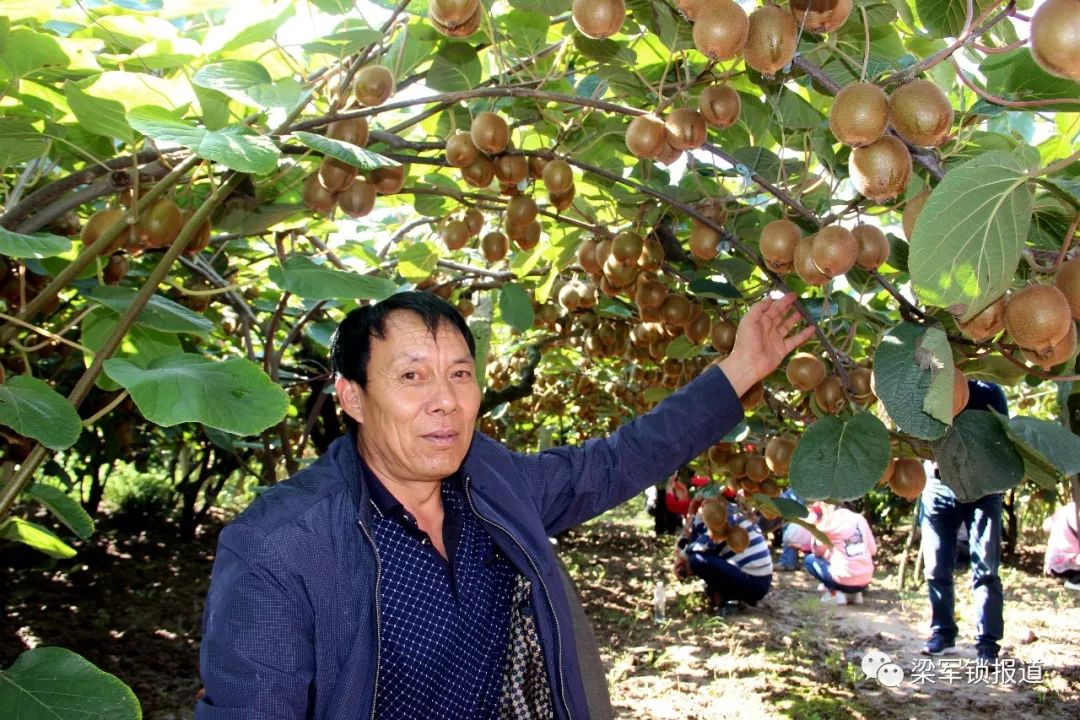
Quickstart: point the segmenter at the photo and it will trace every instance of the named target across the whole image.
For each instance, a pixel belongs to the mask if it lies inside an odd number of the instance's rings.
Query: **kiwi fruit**
[[[1057,287],[1046,285],[1031,285],[1012,295],[1007,302],[1004,313],[1005,327],[1018,345],[1041,356],[1046,356],[1066,336],[1073,321],[1070,307],[1067,298]]]
[[[1005,327],[1005,309],[1008,298],[1004,295],[965,322],[957,320],[957,326],[964,335],[976,342],[987,340],[997,336]]]
[[[483,228],[484,224],[484,216],[480,211],[475,208],[470,208],[463,214],[463,220],[468,228],[472,237],[477,237]]]
[[[902,224],[905,235],[909,242],[911,241],[917,220],[926,202],[929,198],[931,193],[930,189],[925,189],[907,201],[902,214]]]
[[[709,261],[716,257],[721,239],[721,235],[712,228],[695,220],[692,224],[692,228],[689,240],[690,251],[698,260]]]
[[[534,200],[530,197],[523,195],[512,197],[506,206],[505,217],[507,226],[513,226],[522,227],[532,222],[536,219],[538,213],[538,209]]]
[[[667,288],[663,283],[655,279],[643,279],[638,284],[635,295],[635,304],[640,308],[656,308],[660,307],[667,296]]]
[[[728,528],[728,520],[726,504],[723,500],[716,498],[711,498],[701,503],[699,512],[711,538],[717,542],[725,539]]]
[[[695,47],[712,61],[723,61],[735,57],[744,47],[747,41],[749,26],[749,22],[745,11],[732,0],[709,0],[699,8],[693,27],[693,39]]]
[[[302,194],[302,198],[304,205],[314,212],[328,212],[334,208],[336,203],[336,195],[325,189],[319,180],[318,173],[312,173],[306,178]]]
[[[954,111],[948,99],[939,87],[931,81],[920,79],[908,83],[894,90],[889,99],[889,121],[898,134],[905,140],[913,145],[924,147],[937,147],[944,143],[949,134],[954,120]]]
[[[512,238],[520,250],[527,251],[533,249],[539,243],[542,233],[542,228],[539,221],[534,221],[524,226],[523,231]]]
[[[329,138],[352,144],[361,147],[367,146],[370,132],[368,120],[364,117],[356,117],[333,122],[328,125],[326,135]]]
[[[1073,319],[1080,320],[1080,258],[1075,258],[1062,264],[1055,275],[1055,286],[1065,295],[1070,307]]]
[[[666,135],[667,142],[670,146],[679,150],[686,150],[700,147],[706,141],[707,129],[705,120],[701,113],[696,110],[688,108],[682,108],[671,112],[665,121]]]
[[[870,369],[863,367],[856,367],[847,373],[856,400],[863,405],[868,405],[872,403],[877,399],[873,387],[873,375]]]
[[[548,162],[545,166],[542,173],[542,180],[549,193],[556,194],[568,192],[573,185],[574,178],[573,171],[570,165],[564,160],[557,158]]]
[[[884,472],[876,484],[879,485],[888,485],[889,482],[895,470],[896,459],[890,459],[889,463],[888,463]]]
[[[181,212],[174,202],[167,198],[159,198],[141,213],[132,230],[135,239],[147,249],[159,249],[168,247],[175,240],[183,225],[183,218]]]
[[[108,208],[94,213],[83,226],[80,237],[84,247],[89,247],[95,242],[112,226],[118,222],[124,222],[124,211],[118,208]],[[121,230],[107,248],[103,249],[99,255],[110,256],[124,246],[127,233]]]
[[[447,139],[445,152],[447,161],[452,167],[461,168],[467,167],[477,159],[479,151],[473,142],[470,134],[462,131],[457,131]]]
[[[483,255],[488,262],[496,262],[503,259],[507,254],[509,246],[507,237],[502,233],[497,231],[493,231],[486,234],[481,240],[481,251]]]
[[[332,193],[340,193],[350,186],[356,178],[358,168],[332,157],[327,156],[322,159],[318,172],[319,181],[326,190]]]
[[[812,2],[791,2],[791,8],[795,21],[807,32],[821,34],[830,33],[840,28],[847,20],[852,10],[852,0],[838,0],[830,7],[825,7],[827,2]]]
[[[1051,75],[1080,82],[1080,2],[1076,0],[1047,0],[1035,11],[1030,24],[1031,54],[1038,65]]]
[[[627,128],[624,137],[627,148],[634,156],[640,159],[654,159],[659,156],[665,146],[666,138],[666,128],[663,120],[654,115],[639,115],[632,119]]]
[[[361,180],[357,180],[338,196],[337,205],[344,213],[353,218],[359,218],[368,215],[374,207],[377,192],[373,183]]]
[[[482,189],[490,186],[495,174],[494,165],[492,161],[482,155],[478,155],[476,159],[468,166],[462,169],[462,175],[464,180],[471,186]]]
[[[824,362],[816,356],[806,353],[798,353],[789,360],[785,371],[788,381],[796,388],[803,392],[809,392],[817,388],[827,376],[827,369]]]
[[[910,501],[916,499],[921,493],[925,487],[927,478],[922,464],[917,458],[899,458],[894,461],[892,474],[888,481],[889,488],[897,495]]]
[[[595,276],[602,272],[602,263],[597,260],[597,249],[598,241],[595,239],[584,239],[578,247],[577,256],[578,262],[586,273]]]
[[[560,193],[553,193],[549,194],[549,200],[551,205],[558,211],[564,211],[572,205],[576,194],[575,186],[572,183],[570,187],[566,192]]]
[[[612,242],[611,238],[606,237],[597,241],[595,248],[595,255],[597,264],[602,268],[607,261],[610,254]]]
[[[691,305],[688,299],[681,295],[672,293],[667,295],[660,307],[663,322],[671,326],[681,326],[689,320],[692,310]]]
[[[909,151],[902,141],[892,135],[886,135],[870,145],[853,149],[849,161],[849,171],[852,182],[860,193],[872,201],[880,202],[897,197],[905,188],[910,177],[912,169],[912,161]]]
[[[429,17],[440,24],[449,28],[456,28],[466,23],[480,6],[479,0],[431,0],[428,6]]]
[[[377,106],[383,104],[393,93],[395,89],[395,83],[393,75],[389,69],[382,65],[370,65],[362,68],[355,75],[353,85],[353,91],[357,100],[361,105],[370,106]]]
[[[508,145],[510,137],[509,128],[505,120],[497,114],[492,112],[482,112],[476,116],[471,125],[470,132],[473,143],[477,149],[488,154],[497,154],[503,152]]]
[[[397,166],[381,167],[377,168],[369,173],[369,181],[375,186],[377,193],[385,195],[394,194],[401,191],[404,186],[405,179],[407,175],[408,169],[408,165],[395,165]]]
[[[768,467],[773,474],[780,476],[788,475],[791,458],[797,446],[795,439],[784,436],[774,436],[767,442],[764,456]]]
[[[819,408],[827,414],[836,414],[845,408],[847,404],[847,398],[840,379],[837,375],[827,375],[814,390],[814,398]]]
[[[860,253],[860,247],[858,242],[849,230],[835,225],[831,225],[821,229],[813,239],[810,251],[811,260],[820,272],[830,278],[836,277],[845,273],[853,267]]]
[[[479,29],[483,16],[483,5],[478,3],[474,12],[465,22],[460,25],[452,27],[443,24],[433,18],[431,20],[432,24],[439,33],[451,38],[465,38],[470,36]]]
[[[767,479],[771,473],[770,469],[764,456],[757,454],[748,455],[747,462],[747,475],[749,479],[756,483],[760,483]]]
[[[507,183],[516,185],[528,176],[528,163],[526,157],[519,155],[505,155],[505,154],[494,160],[494,170],[496,178],[502,183]]]
[[[1055,366],[1070,360],[1075,356],[1077,347],[1077,335],[1075,323],[1070,323],[1070,327],[1065,337],[1042,355],[1026,350],[1022,350],[1023,357],[1048,371]]]
[[[127,256],[122,253],[115,253],[109,257],[108,261],[102,273],[104,282],[110,285],[117,284],[127,274],[129,267],[129,262]]]
[[[757,382],[748,389],[740,398],[740,402],[743,408],[744,412],[749,413],[760,405],[764,399],[764,387],[761,382]],[[758,456],[748,456],[747,461],[747,474],[749,475],[751,458]]]
[[[613,288],[620,289],[628,287],[635,282],[640,271],[635,264],[622,264],[616,261],[613,255],[609,255],[603,267],[603,276]]]
[[[703,343],[710,337],[712,326],[712,321],[708,314],[702,312],[687,323],[684,327],[684,334],[694,345],[699,345]]]
[[[632,231],[622,231],[613,238],[610,250],[610,254],[619,264],[635,264],[640,256],[643,248],[643,239],[639,234]]]
[[[812,259],[812,251],[814,243],[814,236],[808,236],[800,239],[796,245],[793,260],[794,272],[807,284],[813,286],[820,286],[826,284],[830,278],[819,270]]]
[[[445,223],[440,233],[440,237],[448,250],[455,251],[465,247],[471,237],[471,234],[468,227],[463,221],[457,220],[453,220]]]
[[[705,4],[708,0],[677,0],[677,4],[680,11],[685,18],[691,22],[695,21],[701,6]]]
[[[848,84],[837,93],[829,116],[830,129],[838,141],[852,147],[862,147],[870,144],[881,138],[887,129],[889,118],[889,98],[880,87],[871,82]]]
[[[595,39],[603,39],[615,34],[621,29],[625,19],[626,9],[624,0],[573,0],[572,9],[572,19],[577,30],[587,37]]]
[[[952,404],[951,414],[954,418],[967,406],[970,396],[970,390],[967,383],[967,379],[961,370],[955,367],[953,371],[954,377],[953,381]]]
[[[205,218],[195,231],[193,236],[184,249],[183,253],[189,257],[197,254],[208,247],[210,242],[212,229],[209,218]],[[196,211],[188,209],[181,212],[182,220],[182,225],[186,225],[194,215]]]
[[[792,272],[794,265],[794,256],[795,246],[802,237],[800,229],[792,221],[785,219],[773,220],[765,225],[761,232],[759,240],[759,248],[767,266],[776,273],[785,274]]]
[[[766,77],[770,77],[790,63],[794,56],[797,44],[798,29],[791,14],[776,5],[764,5],[755,9],[748,18],[748,33],[743,55],[746,64]]]
[[[724,537],[725,542],[730,550],[735,553],[740,553],[744,551],[748,548],[750,541],[748,531],[737,525],[729,526]]]
[[[726,354],[730,353],[734,346],[737,333],[737,325],[729,320],[725,319],[721,319],[713,324],[710,336],[710,343],[717,352],[721,354]]]
[[[668,143],[666,137],[665,139],[660,154],[655,158],[656,162],[666,165],[671,165],[680,159],[683,151],[679,150]]]
[[[574,312],[579,308],[581,300],[578,283],[571,281],[559,289],[557,297],[558,303],[566,312]]]
[[[707,86],[699,96],[698,107],[707,124],[718,129],[725,129],[733,124],[738,120],[741,110],[741,100],[737,92],[727,84]]]
[[[654,235],[650,235],[644,240],[642,253],[638,260],[638,264],[641,269],[650,272],[656,272],[660,270],[665,260],[665,253],[662,244]]]
[[[858,243],[859,251],[855,264],[862,269],[869,271],[875,270],[888,259],[891,249],[888,239],[878,227],[867,224],[859,224],[852,229],[851,233]]]

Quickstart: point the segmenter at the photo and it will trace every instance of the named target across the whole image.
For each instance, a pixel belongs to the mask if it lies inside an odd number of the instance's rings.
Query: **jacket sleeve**
[[[241,523],[233,523],[223,530],[220,537],[204,614],[200,662],[205,694],[196,707],[196,720],[302,720],[309,717],[310,686],[314,671],[312,615],[300,582],[281,560],[271,542],[264,534]]]
[[[721,369],[712,366],[657,405],[653,410],[624,425],[609,437],[590,440],[579,446],[556,447],[534,455],[514,455],[519,471],[530,480],[533,497],[549,534],[555,534],[575,526],[629,499],[650,485],[658,483],[723,437],[743,419],[743,410],[738,397]]]

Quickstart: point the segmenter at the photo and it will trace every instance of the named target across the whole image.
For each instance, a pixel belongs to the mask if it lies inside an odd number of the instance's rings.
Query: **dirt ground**
[[[561,538],[560,551],[575,578],[599,640],[617,714],[620,718],[697,720],[731,718],[819,720],[1022,717],[1026,720],[1080,719],[1080,597],[1039,575],[1039,548],[1030,548],[1002,572],[1007,594],[1005,655],[1016,660],[1011,684],[998,677],[967,683],[973,657],[970,623],[963,627],[959,668],[920,668],[918,683],[914,672],[928,614],[922,587],[898,593],[895,588],[895,552],[900,540],[885,541],[878,577],[862,606],[822,607],[810,579],[802,573],[777,573],[772,593],[759,606],[723,618],[709,609],[695,582],[676,584],[667,573],[671,539],[655,540],[639,499]],[[45,570],[27,566],[32,557],[8,550],[0,555],[0,598],[6,611],[0,621],[0,666],[7,667],[27,646],[64,644],[132,685],[149,720],[188,720],[199,684],[197,671],[200,618],[218,526],[211,527],[193,544],[176,543],[174,529],[166,526],[136,535],[104,530],[73,561]],[[885,653],[905,672],[905,680],[894,690],[864,676],[859,663],[872,648]],[[662,576],[667,587],[667,622],[656,624],[652,616],[654,582]],[[961,616],[971,618],[967,589],[957,592]]]

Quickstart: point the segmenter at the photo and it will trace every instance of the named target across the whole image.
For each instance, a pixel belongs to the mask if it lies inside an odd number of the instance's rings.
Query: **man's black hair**
[[[350,312],[340,324],[331,339],[330,346],[332,369],[335,375],[357,382],[362,389],[366,389],[368,380],[367,370],[370,358],[372,337],[386,339],[386,319],[392,313],[398,311],[408,311],[418,315],[434,338],[440,325],[445,323],[458,330],[465,339],[471,356],[475,359],[475,340],[465,320],[455,307],[432,292],[408,291],[395,294],[377,303],[360,307]],[[345,423],[352,429],[353,425],[350,418]]]

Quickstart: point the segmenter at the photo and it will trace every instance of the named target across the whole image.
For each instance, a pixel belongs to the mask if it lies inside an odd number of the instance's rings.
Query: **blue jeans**
[[[727,601],[735,600],[754,605],[768,593],[771,585],[771,576],[753,576],[740,569],[737,565],[717,556],[693,551],[686,553],[691,573],[705,581],[708,594],[718,593]]]
[[[797,567],[799,562],[799,552],[795,547],[785,544],[778,560],[778,565],[781,566],[793,569]]]
[[[833,578],[827,561],[812,554],[808,554],[804,560],[804,567],[809,574],[819,580],[827,589],[851,594],[860,592],[866,589],[867,585],[859,586],[851,586],[838,583]]]
[[[922,548],[932,616],[931,631],[955,642],[958,631],[955,615],[954,574],[957,551],[957,533],[961,524],[967,525],[969,537],[973,595],[976,614],[976,646],[996,654],[1003,635],[1003,589],[998,573],[1001,551],[1002,498],[1000,494],[987,495],[974,502],[960,503],[948,487],[939,481],[930,480],[923,493]]]

